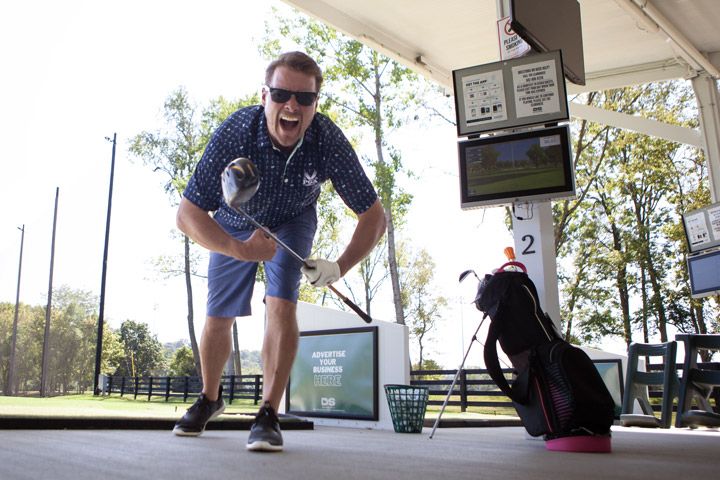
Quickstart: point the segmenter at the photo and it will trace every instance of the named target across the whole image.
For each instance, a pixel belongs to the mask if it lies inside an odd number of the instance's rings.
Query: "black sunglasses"
[[[311,106],[317,98],[317,92],[299,92],[272,87],[268,87],[272,101],[278,103],[284,103],[290,100],[290,98],[294,95],[299,105],[306,106]]]

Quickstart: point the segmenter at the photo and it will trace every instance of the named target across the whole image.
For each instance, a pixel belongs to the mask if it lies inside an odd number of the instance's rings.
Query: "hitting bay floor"
[[[693,431],[686,429],[654,430],[635,428],[613,427],[613,454],[562,453],[547,451],[542,441],[529,438],[521,427],[485,428],[443,428],[437,430],[433,439],[429,439],[430,428],[425,428],[421,434],[400,434],[388,431],[315,426],[314,430],[293,430],[284,432],[286,448],[282,453],[256,453],[246,451],[247,430],[209,430],[199,438],[177,437],[169,431],[145,430],[0,430],[0,480],[41,479],[203,479],[361,479],[553,479],[652,479],[717,478],[720,471],[720,431],[700,429]]]

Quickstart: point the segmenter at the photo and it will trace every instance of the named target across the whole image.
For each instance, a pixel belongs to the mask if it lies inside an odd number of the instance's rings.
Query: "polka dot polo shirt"
[[[230,162],[239,157],[247,157],[256,165],[260,175],[259,191],[244,205],[244,210],[258,222],[270,228],[274,228],[295,217],[306,208],[315,205],[323,182],[329,179],[347,206],[358,214],[367,210],[377,200],[377,195],[349,142],[340,129],[330,120],[321,114],[316,114],[299,146],[290,154],[282,152],[273,146],[269,136],[263,106],[254,106],[241,109],[232,114],[215,132],[184,192],[184,196],[201,209],[215,212],[215,219],[222,224],[240,229],[253,230],[253,226],[242,216],[234,212],[224,201],[221,188],[221,173]]]

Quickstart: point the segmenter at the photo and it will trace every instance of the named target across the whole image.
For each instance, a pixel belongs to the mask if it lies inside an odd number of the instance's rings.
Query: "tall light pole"
[[[8,376],[5,390],[5,394],[10,396],[14,394],[15,368],[15,358],[19,309],[20,282],[21,278],[23,250],[24,243],[25,225],[17,228],[21,231],[21,241],[18,274],[16,299],[12,334],[10,355],[9,359]]]
[[[55,243],[59,192],[59,186],[56,190],[54,213],[52,236],[49,280],[48,295],[48,301],[45,314],[44,341],[43,342],[41,379],[40,386],[40,393],[41,397],[47,396],[47,380],[49,359],[50,325],[52,302],[53,272],[54,266]]]
[[[100,394],[99,381],[101,366],[104,318],[105,291],[106,283],[107,262],[109,242],[110,225],[115,164],[116,142],[116,133],[114,133],[112,140],[107,136],[105,139],[112,142],[112,152],[110,176],[105,236],[101,282],[100,300],[97,333],[94,380],[94,384],[93,391],[96,396]]]

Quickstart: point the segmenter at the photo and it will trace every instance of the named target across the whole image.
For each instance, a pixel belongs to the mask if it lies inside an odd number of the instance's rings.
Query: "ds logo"
[[[321,397],[321,407],[326,408],[331,408],[335,407],[336,403],[336,399],[333,397]]]

